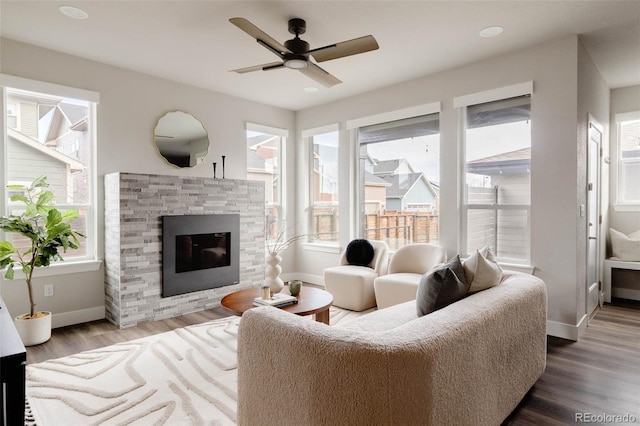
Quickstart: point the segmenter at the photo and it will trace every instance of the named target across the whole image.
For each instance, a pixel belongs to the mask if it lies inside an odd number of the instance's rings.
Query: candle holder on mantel
[[[225,176],[225,155],[223,155],[221,156],[222,160],[222,177],[224,180]]]
[[[213,176],[215,180],[216,177],[216,167],[217,163],[215,162],[213,162]]]

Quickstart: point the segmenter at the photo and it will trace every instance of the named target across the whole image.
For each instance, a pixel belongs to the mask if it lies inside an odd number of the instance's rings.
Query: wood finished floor
[[[640,423],[640,302],[617,299],[598,311],[578,343],[553,337],[548,337],[548,351],[546,371],[503,425],[558,425],[577,424],[576,413],[588,413],[594,416],[635,416],[635,423]],[[142,325],[121,330],[104,320],[52,330],[52,337],[47,343],[27,348],[27,360],[29,364],[43,361],[171,330],[193,324],[228,316],[228,312],[223,308],[218,308]],[[620,419],[611,417],[602,419],[594,424],[621,424]]]

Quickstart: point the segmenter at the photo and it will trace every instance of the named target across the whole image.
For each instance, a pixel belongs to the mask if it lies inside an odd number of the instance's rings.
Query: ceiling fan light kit
[[[285,67],[292,69],[296,69],[297,70],[305,68],[308,66],[308,62],[306,58],[302,56],[301,58],[299,55],[291,55],[291,57],[287,58],[284,59],[284,63]]]
[[[321,62],[350,56],[378,49],[378,44],[374,37],[370,35],[329,45],[314,49],[310,49],[309,43],[298,37],[306,32],[306,22],[298,17],[288,20],[288,31],[296,36],[282,44],[244,18],[235,17],[228,20],[256,40],[261,45],[279,57],[283,61],[231,70],[237,73],[246,73],[261,70],[265,71],[281,68],[287,68],[300,71],[307,76],[326,87],[331,87],[342,82],[340,80],[319,66],[315,62]],[[316,61],[311,61],[310,56]]]

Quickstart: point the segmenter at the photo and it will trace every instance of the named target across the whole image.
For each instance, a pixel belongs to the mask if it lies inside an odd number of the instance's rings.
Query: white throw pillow
[[[628,235],[627,235],[612,228],[609,229],[612,246],[612,255],[619,260],[624,261],[640,261],[640,230]]]
[[[463,261],[463,268],[464,266],[467,281],[471,283],[468,292],[473,293],[498,285],[500,282],[502,274],[502,268],[498,265],[494,256],[488,246],[478,250],[468,258]]]

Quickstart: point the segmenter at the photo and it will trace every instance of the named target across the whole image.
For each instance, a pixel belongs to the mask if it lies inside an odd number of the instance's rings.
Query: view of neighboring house
[[[88,115],[89,111],[86,106],[72,104],[60,99],[48,97],[37,98],[32,95],[23,95],[18,92],[9,92],[7,98],[7,143],[8,147],[7,182],[11,185],[29,185],[36,177],[46,176],[50,191],[54,193],[54,202],[60,206],[79,208],[80,217],[71,225],[76,229],[85,232],[87,224],[87,210],[82,207],[90,202],[89,186],[89,177],[86,165],[89,160],[90,151]],[[20,237],[14,235],[14,245],[25,248],[29,245],[27,240],[20,241]],[[81,246],[81,250],[74,252],[75,257],[85,255],[85,247]],[[12,212],[17,214],[23,204],[16,204]]]
[[[521,258],[526,255],[526,248],[528,244],[528,239],[522,237],[527,235],[529,216],[530,193],[529,188],[531,161],[531,148],[524,148],[468,162],[466,169],[469,185],[467,195],[469,204],[498,206],[494,209],[481,209],[469,211],[468,225],[468,247],[479,247],[489,240],[493,250],[502,258]],[[507,209],[506,205],[521,205],[521,208]]]
[[[625,178],[620,184],[625,195],[625,199],[640,201],[640,185],[637,183],[640,182],[640,120],[638,120],[623,124],[625,128],[622,133],[620,163],[625,172],[620,175]]]
[[[247,135],[247,179],[257,181],[263,182],[265,189],[266,226],[269,237],[275,238],[281,230],[279,228],[279,222],[283,219],[281,218],[280,171],[280,162],[281,136],[263,133],[253,134]],[[222,174],[221,169],[216,172]]]
[[[419,211],[437,214],[438,187],[429,181],[423,172],[415,172],[406,159],[400,159],[377,161],[372,158],[369,162],[370,166],[365,184],[365,201],[368,206],[379,200],[380,212],[385,210],[404,211]],[[376,188],[384,188],[384,199],[380,200],[373,197],[380,197],[380,191],[376,191]],[[368,214],[372,209],[367,209]]]
[[[88,202],[87,185],[88,176],[85,172],[85,165],[88,160],[88,107],[53,100],[50,98],[36,99],[31,96],[22,96],[17,93],[10,93],[7,100],[12,114],[8,114],[8,138],[10,158],[8,162],[8,183],[13,184],[24,184],[29,183],[38,176],[45,174],[58,204],[72,204]]]
[[[394,248],[410,242],[436,242],[438,238],[437,226],[439,190],[438,186],[429,180],[424,173],[415,171],[406,159],[377,160],[368,156],[365,162],[365,177],[364,188],[365,210],[365,229],[369,238],[380,238],[386,240]]]
[[[279,136],[264,134],[259,134],[247,138],[247,179],[250,180],[260,181],[265,183],[265,198],[267,206],[277,201],[277,182],[273,179],[280,175],[277,173],[278,163],[278,145],[281,141]],[[222,171],[217,169],[217,174],[221,175]]]

